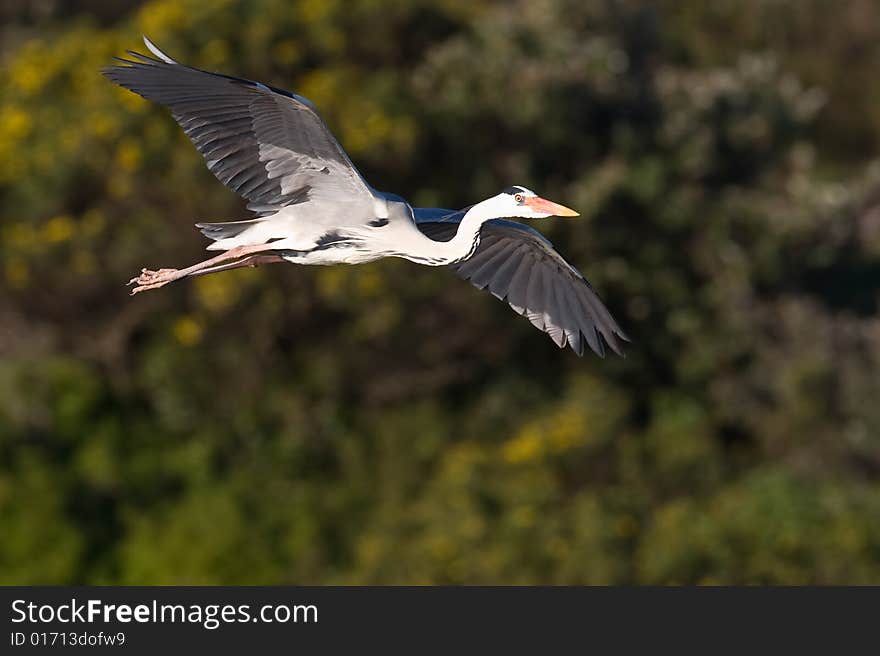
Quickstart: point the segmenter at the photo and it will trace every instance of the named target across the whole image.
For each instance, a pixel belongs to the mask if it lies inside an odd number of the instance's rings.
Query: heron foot
[[[131,295],[147,290],[161,287],[179,278],[178,269],[163,269],[155,270],[142,269],[141,274],[129,281],[128,285],[136,285],[132,291]]]

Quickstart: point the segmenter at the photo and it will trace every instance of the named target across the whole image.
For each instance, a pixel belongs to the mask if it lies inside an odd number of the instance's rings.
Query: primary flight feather
[[[523,186],[513,186],[463,211],[414,207],[398,196],[377,191],[365,181],[310,102],[303,97],[261,83],[202,70],[179,64],[144,37],[151,56],[129,51],[130,57],[102,71],[110,80],[146,98],[165,105],[205,159],[209,169],[225,185],[246,199],[256,217],[245,221],[196,224],[212,242],[207,249],[223,251],[220,255],[183,269],[144,270],[132,281],[134,294],[183,278],[273,262],[326,265],[366,263],[384,257],[399,257],[430,266],[451,266],[462,278],[500,298],[550,336],[559,347],[569,346],[581,356],[587,346],[602,356],[606,345],[622,355],[622,340],[629,340],[587,281],[538,231],[508,218],[540,218],[577,215],[575,211],[542,198]]]

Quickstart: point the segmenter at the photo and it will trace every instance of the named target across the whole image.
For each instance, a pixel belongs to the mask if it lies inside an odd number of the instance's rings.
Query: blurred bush
[[[880,583],[880,298],[880,166],[873,161],[880,131],[875,73],[880,53],[880,7],[866,0],[837,3],[716,2],[418,0],[407,3],[264,0],[21,3],[5,0],[0,87],[0,583]],[[370,182],[424,204],[460,207],[519,182],[580,209],[584,220],[541,223],[541,228],[584,270],[635,339],[626,360],[576,359],[494,301],[444,272],[396,260],[351,268],[272,267],[210,276],[130,299],[123,283],[142,266],[176,266],[202,258],[203,243],[192,222],[244,218],[243,203],[221,187],[167,113],[108,83],[97,71],[127,48],[137,48],[143,32],[183,62],[275,83],[312,98]]]

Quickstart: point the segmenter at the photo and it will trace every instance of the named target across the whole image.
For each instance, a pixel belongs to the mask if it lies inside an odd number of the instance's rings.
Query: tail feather
[[[198,223],[194,225],[201,231],[203,235],[215,241],[237,237],[246,230],[263,221],[261,218],[240,221],[217,223]]]

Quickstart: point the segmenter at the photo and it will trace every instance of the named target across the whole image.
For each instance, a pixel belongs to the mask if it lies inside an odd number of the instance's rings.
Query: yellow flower
[[[228,43],[220,39],[212,39],[202,50],[202,59],[205,66],[220,66],[228,61],[230,55]]]
[[[146,3],[139,13],[137,22],[142,32],[154,38],[172,28],[180,29],[186,26],[187,20],[187,12],[185,7],[177,0]]]
[[[11,65],[9,71],[9,76],[13,86],[26,94],[31,94],[39,90],[46,84],[53,73],[54,62],[46,61],[45,53],[40,53],[44,46],[40,41],[30,41],[22,49]]]
[[[178,342],[185,346],[192,346],[200,342],[204,331],[202,324],[191,316],[185,316],[178,319],[173,326],[173,332]]]
[[[289,66],[295,63],[300,57],[300,49],[298,45],[295,41],[289,39],[280,42],[273,47],[272,52],[272,57],[277,63]]]
[[[142,159],[142,153],[138,143],[130,139],[125,139],[120,144],[116,153],[116,161],[123,170],[130,172],[136,171],[140,166]]]
[[[29,135],[32,125],[32,120],[29,114],[20,108],[9,105],[0,110],[0,134],[4,138],[12,141],[22,139]]]
[[[303,0],[299,5],[300,15],[304,23],[316,23],[326,20],[331,14],[334,8],[334,3],[323,0]]]
[[[502,448],[502,456],[507,463],[516,464],[520,464],[533,461],[539,458],[543,452],[543,448],[542,439],[540,433],[532,427],[527,427],[518,435],[504,444]]]
[[[117,135],[119,130],[119,124],[117,119],[113,116],[106,113],[99,113],[92,118],[91,127],[94,134],[99,137],[106,138],[111,138]]]
[[[75,226],[70,216],[62,215],[50,219],[43,228],[42,237],[47,243],[55,244],[67,241],[75,234]]]
[[[239,299],[243,286],[241,274],[254,273],[254,270],[241,270],[220,275],[199,277],[195,279],[195,289],[198,300],[203,307],[214,312],[220,312],[232,306]]]

